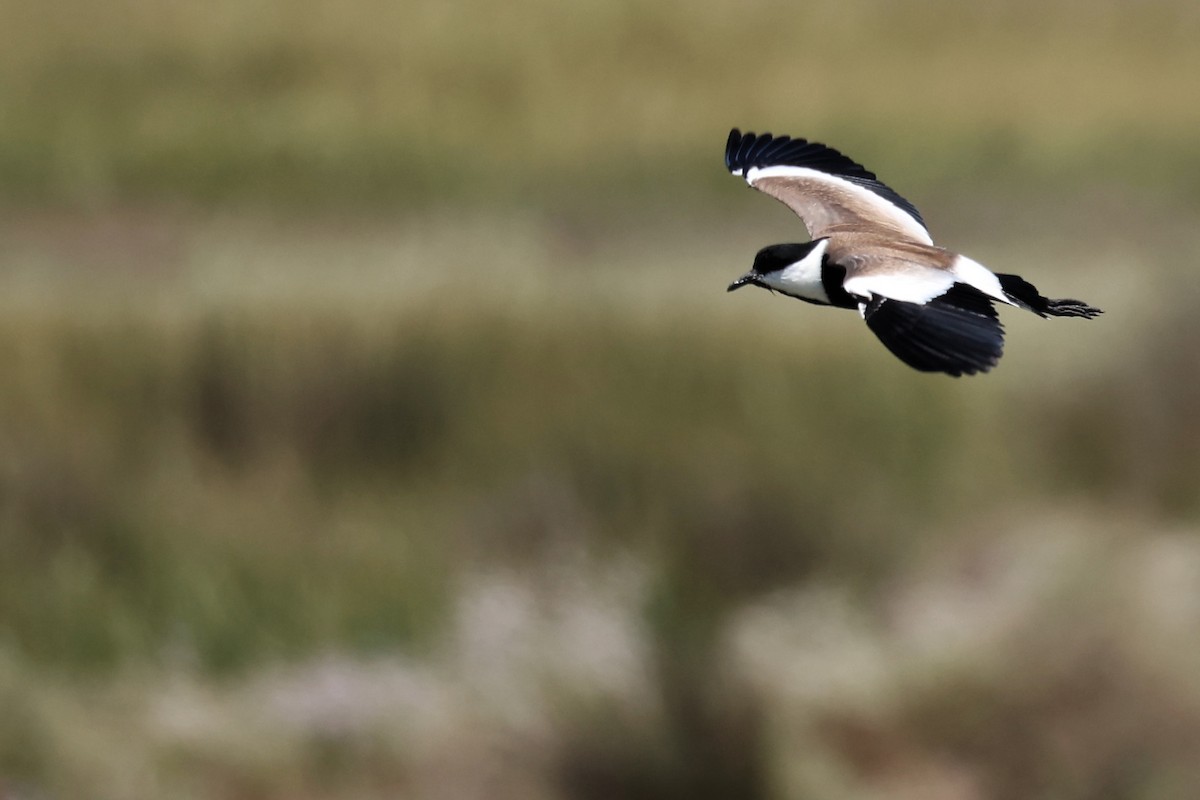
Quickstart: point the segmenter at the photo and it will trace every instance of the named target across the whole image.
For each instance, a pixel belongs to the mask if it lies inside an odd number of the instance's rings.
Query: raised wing
[[[800,216],[813,239],[839,232],[883,230],[898,238],[928,244],[933,243],[923,220],[913,205],[877,179],[874,174],[833,148],[806,140],[768,134],[743,133],[733,128],[727,141],[725,163],[731,173],[742,177],[753,187],[781,201]]]

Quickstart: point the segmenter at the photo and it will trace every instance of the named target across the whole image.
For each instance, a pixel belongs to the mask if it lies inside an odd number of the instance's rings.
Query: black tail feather
[[[1103,313],[1101,309],[1089,305],[1081,301],[1073,299],[1047,299],[1046,314],[1053,316],[1072,317],[1079,317],[1091,319]]]
[[[1050,299],[1040,294],[1036,287],[1018,275],[997,273],[997,277],[1006,296],[1012,301],[1044,318],[1051,316],[1093,318],[1101,314],[1102,310],[1075,299]]]

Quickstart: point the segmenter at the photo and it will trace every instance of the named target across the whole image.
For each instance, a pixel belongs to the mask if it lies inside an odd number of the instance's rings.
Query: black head
[[[801,243],[788,243],[771,245],[763,248],[757,253],[750,271],[729,285],[726,291],[732,291],[746,285],[761,285],[761,277],[783,269],[804,258],[820,240]]]

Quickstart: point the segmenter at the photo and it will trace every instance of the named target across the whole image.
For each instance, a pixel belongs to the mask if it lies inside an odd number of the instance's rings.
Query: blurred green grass
[[[1194,517],[1196,455],[1186,443],[1197,386],[1182,376],[1200,333],[1182,317],[1170,324],[1176,349],[1160,352],[1153,337],[1133,353],[1080,355],[1107,333],[1037,322],[1013,327],[1010,361],[988,381],[931,381],[886,360],[853,320],[817,313],[797,324],[794,304],[766,299],[751,311],[729,303],[715,274],[708,295],[684,293],[638,313],[635,297],[668,298],[674,264],[655,272],[613,264],[626,286],[604,288],[607,276],[580,277],[567,298],[554,282],[521,289],[520,264],[508,264],[509,288],[478,289],[489,270],[458,262],[427,286],[403,281],[374,307],[323,290],[339,278],[296,266],[289,233],[280,232],[282,255],[308,280],[278,305],[165,290],[91,309],[67,298],[6,316],[0,358],[10,389],[4,402],[6,544],[5,615],[17,650],[66,665],[152,657],[177,642],[212,667],[327,645],[405,644],[412,633],[432,627],[453,559],[494,537],[487,559],[536,548],[540,481],[571,498],[592,538],[609,547],[647,547],[646,558],[681,557],[716,605],[734,604],[787,563],[780,581],[828,566],[846,582],[879,574],[908,548],[980,510],[1102,497],[1162,519]],[[1075,364],[1037,361],[1038,336],[1054,336]],[[408,264],[399,275],[420,279],[422,267]],[[374,294],[380,284],[367,279],[357,291]],[[389,259],[365,272],[396,269]],[[1137,439],[1097,432],[1138,431]],[[27,602],[41,591],[55,602]]]
[[[689,4],[354,2],[31,4],[0,6],[0,736],[0,797],[943,797],[1190,798],[1200,711],[1194,641],[1200,629],[1198,328],[1193,318],[1200,107],[1191,102],[1199,16],[1177,2]],[[804,235],[785,209],[740,188],[720,169],[719,150],[730,125],[824,138],[865,162],[921,207],[939,241],[1109,311],[1092,324],[1007,317],[1009,352],[994,375],[960,382],[914,374],[881,349],[856,318],[765,296],[727,296],[722,288],[763,244]]]
[[[0,607],[11,716],[0,746],[9,779],[69,794],[86,784],[118,797],[130,768],[142,796],[167,786],[203,797],[280,796],[325,785],[330,796],[373,797],[442,783],[440,750],[413,745],[441,725],[524,731],[492,706],[531,691],[561,737],[548,763],[517,769],[511,792],[533,780],[569,796],[715,791],[775,795],[764,783],[860,793],[852,777],[879,769],[860,747],[894,749],[903,764],[943,751],[971,765],[988,797],[1052,787],[1086,798],[1108,773],[1088,765],[1074,794],[1059,750],[1020,757],[1020,728],[1049,714],[1093,656],[1118,659],[1121,678],[1096,677],[1096,697],[1112,679],[1146,685],[1149,653],[1085,598],[1133,605],[1155,625],[1177,624],[1142,609],[1120,572],[1183,526],[1182,564],[1195,554],[1197,450],[1190,445],[1197,388],[1186,370],[1200,334],[1183,311],[1144,330],[1012,320],[1008,360],[984,381],[931,380],[887,359],[854,316],[802,312],[778,297],[738,306],[721,290],[734,245],[701,233],[712,280],[673,293],[689,251],[644,267],[645,230],[580,257],[608,267],[563,275],[552,221],[503,226],[475,242],[452,226],[421,226],[423,237],[366,226],[312,230],[311,221],[267,225],[228,221],[178,226],[159,272],[110,270],[96,291],[79,292],[112,250],[46,247],[42,257],[85,268],[83,276],[7,294],[0,335],[4,393]],[[792,657],[753,647],[729,678],[726,636],[753,636],[757,618],[794,593],[827,586],[885,630],[901,596],[992,564],[990,539],[1015,536],[1016,584],[1046,572],[1067,589],[999,594],[997,615],[1038,604],[1019,636],[1050,637],[1079,623],[1102,631],[1042,665],[1029,654],[1031,690],[991,675],[1016,655],[981,643],[964,666],[918,661],[895,676],[925,688],[901,706],[795,703],[771,681]],[[651,689],[591,689],[635,678],[555,672],[556,638],[581,635],[606,614],[638,645]],[[1188,758],[1175,748],[1135,744],[1164,701],[1144,706],[1141,687],[1106,713],[1129,716],[1132,733],[1096,731],[1134,785],[1131,796],[1158,797],[1136,765],[1190,786]],[[491,684],[460,669],[497,670],[511,647],[529,653],[502,685],[462,724],[443,703]],[[430,716],[377,718],[361,710],[416,680]],[[1164,678],[1186,705],[1197,691],[1184,653],[1164,657],[1174,677]],[[1079,527],[1099,533],[1097,550],[1045,564],[1041,548],[1077,548]],[[547,621],[505,622],[506,607],[528,590]],[[633,563],[636,590],[612,599],[603,575]],[[802,735],[774,730],[778,714],[818,715]],[[125,756],[112,755],[96,725],[127,727]],[[821,755],[795,775],[789,749],[809,740]],[[522,625],[557,625],[558,634],[521,646]],[[493,655],[471,659],[473,641],[505,632]],[[473,251],[499,239],[506,249],[488,262]],[[325,268],[337,251],[354,264],[348,273]],[[833,644],[807,657],[849,661]],[[833,623],[836,636],[886,637]],[[333,711],[303,711],[331,690]],[[296,677],[271,677],[278,664],[301,664]],[[1071,573],[1109,565],[1072,589]],[[1198,718],[1184,707],[1177,714],[1185,736]],[[1088,737],[1064,710],[1065,736]],[[572,603],[600,603],[572,624]]]
[[[126,0],[100,8],[75,0],[66,4],[7,3],[0,60],[0,196],[84,204],[184,196],[201,203],[428,207],[519,198],[526,203],[625,204],[636,195],[664,198],[723,187],[712,144],[732,126],[782,130],[837,142],[873,165],[887,153],[885,176],[915,189],[966,180],[1080,181],[1093,174],[1194,198],[1199,164],[1192,141],[1200,113],[1189,98],[1200,59],[1191,43],[1200,25],[1186,2],[935,3],[815,2],[802,5],[760,0],[748,6],[670,2],[650,7],[622,0],[573,5],[531,0],[505,7],[296,0],[194,6]]]

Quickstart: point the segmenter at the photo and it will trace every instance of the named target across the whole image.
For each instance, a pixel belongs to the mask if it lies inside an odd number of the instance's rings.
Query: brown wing
[[[752,186],[778,199],[800,216],[814,239],[845,231],[875,231],[895,240],[933,244],[923,219],[913,204],[885,184],[872,172],[834,148],[817,142],[769,134],[743,133],[736,128],[730,131],[725,150],[725,167],[734,175],[743,177]]]
[[[813,239],[840,233],[857,232],[883,234],[895,240],[930,245],[932,241],[926,228],[903,210],[879,195],[844,178],[804,167],[781,166],[748,169],[745,177],[750,186],[775,198],[787,206],[802,219]]]

